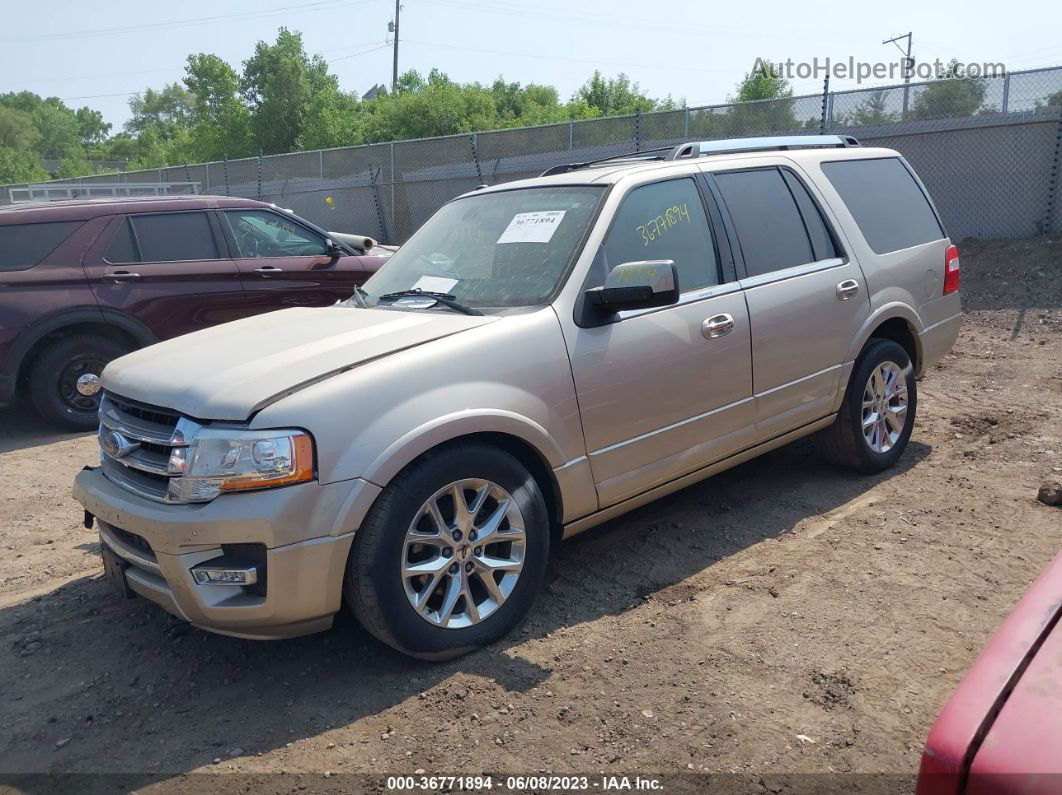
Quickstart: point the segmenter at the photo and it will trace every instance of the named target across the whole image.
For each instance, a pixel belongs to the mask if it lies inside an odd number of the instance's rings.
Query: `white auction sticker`
[[[566,211],[541,211],[521,213],[516,214],[497,241],[497,244],[518,243],[544,243],[550,240],[563,219]]]
[[[419,278],[412,289],[420,289],[424,291],[447,293],[460,280],[426,275]]]

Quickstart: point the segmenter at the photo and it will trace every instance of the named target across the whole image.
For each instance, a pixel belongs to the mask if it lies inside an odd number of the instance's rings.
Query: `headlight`
[[[178,502],[197,502],[208,501],[225,492],[250,490],[291,484],[311,480],[314,469],[313,441],[306,432],[292,430],[243,431],[238,429],[202,428],[195,435],[188,447],[174,448],[171,453],[167,469],[172,476],[169,482],[169,499]]]

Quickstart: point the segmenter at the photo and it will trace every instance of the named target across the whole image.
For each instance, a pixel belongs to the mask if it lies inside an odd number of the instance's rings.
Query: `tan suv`
[[[816,433],[829,459],[867,473],[892,466],[908,444],[916,408],[916,375],[950,349],[959,331],[958,257],[921,182],[898,153],[832,135],[695,143],[620,159],[558,167],[537,178],[474,191],[442,207],[348,303],[328,308],[293,308],[190,334],[119,358],[102,373],[101,466],[79,473],[73,493],[99,525],[108,576],[125,595],[140,594],[199,627],[246,638],[283,638],[328,628],[344,599],[369,632],[410,655],[438,659],[466,652],[502,636],[526,614],[541,583],[550,548],[562,539],[797,438]]]

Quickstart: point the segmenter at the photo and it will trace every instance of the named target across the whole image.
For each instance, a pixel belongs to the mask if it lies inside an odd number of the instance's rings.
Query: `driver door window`
[[[256,210],[223,212],[235,243],[238,258],[255,259],[306,256],[328,256],[327,245],[322,237],[276,213]]]
[[[280,212],[252,209],[220,210],[223,225],[227,225],[228,246],[239,270],[248,301],[255,312],[288,307],[313,306],[327,306],[350,297],[354,289],[368,278],[358,256],[334,256],[330,253],[326,238]]]
[[[719,284],[718,264],[710,229],[701,198],[692,178],[681,178],[645,185],[634,189],[627,195],[619,209],[604,244],[607,271],[622,263],[643,260],[673,260],[677,269],[680,293]]]

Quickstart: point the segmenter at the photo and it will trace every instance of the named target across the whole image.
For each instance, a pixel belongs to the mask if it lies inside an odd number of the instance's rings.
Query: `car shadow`
[[[89,434],[92,432],[70,432],[49,425],[36,414],[30,407],[23,405],[15,405],[0,409],[0,454],[22,450],[78,438]]]
[[[0,611],[0,686],[5,702],[5,739],[0,742],[0,777],[37,773],[135,773],[121,784],[126,790],[188,772],[218,759],[263,753],[378,714],[439,685],[444,698],[461,699],[460,692],[445,693],[447,681],[458,674],[475,677],[507,692],[523,692],[552,679],[553,669],[525,658],[521,647],[552,632],[622,613],[752,545],[790,533],[803,520],[834,511],[878,484],[921,464],[932,449],[913,441],[898,466],[880,475],[854,475],[823,464],[805,439],[650,504],[566,542],[550,565],[549,581],[526,624],[492,646],[452,662],[428,663],[411,660],[373,640],[343,613],[332,632],[271,644],[220,637],[175,622],[146,600],[120,601],[99,577],[86,577]],[[368,720],[359,730],[366,738],[385,730]]]

